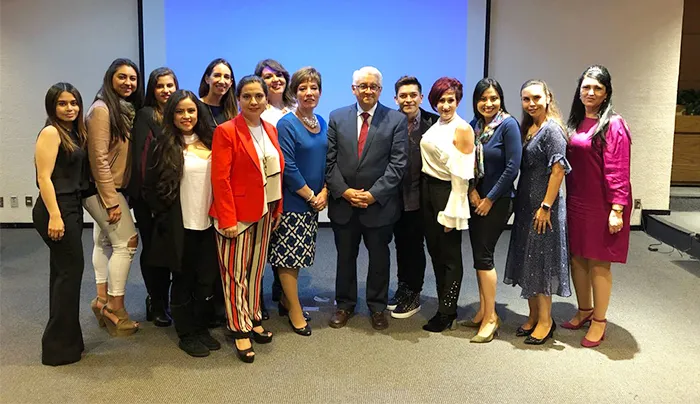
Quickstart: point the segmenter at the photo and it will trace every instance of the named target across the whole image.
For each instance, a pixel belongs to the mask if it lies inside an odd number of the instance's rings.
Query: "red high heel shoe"
[[[602,336],[601,336],[600,340],[596,341],[591,341],[589,340],[584,336],[581,341],[581,346],[588,348],[598,347],[605,338],[605,334],[607,330],[607,319],[600,320],[596,319],[592,319],[592,321],[600,323],[605,323],[605,329]]]
[[[583,309],[579,308],[578,311],[583,312],[591,311],[591,313],[580,321],[579,323],[575,325],[570,322],[571,321],[565,321],[567,322],[561,324],[561,327],[567,329],[573,330],[577,330],[583,327],[588,323],[590,323],[591,319],[593,315],[593,308],[589,309]]]

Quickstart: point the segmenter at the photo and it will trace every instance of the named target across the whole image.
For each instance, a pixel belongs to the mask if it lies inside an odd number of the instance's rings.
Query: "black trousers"
[[[420,293],[423,287],[426,263],[426,259],[424,246],[425,230],[423,213],[420,209],[415,211],[403,211],[399,220],[394,227],[393,233],[395,238],[395,242],[397,265],[397,275],[399,283],[404,283],[412,291],[416,293]]]
[[[141,271],[148,294],[153,301],[163,301],[167,300],[171,283],[171,278],[169,269],[165,267],[150,266],[145,262],[150,252],[153,227],[153,220],[151,211],[145,201],[138,199],[132,199],[131,204],[141,237],[142,247],[140,258],[140,263]]]
[[[211,296],[212,285],[215,280],[219,281],[218,262],[214,231],[213,226],[208,229],[201,231],[185,229],[183,259],[180,271],[171,273],[173,278],[171,292],[171,313],[178,336],[182,338],[193,336],[206,331],[209,321],[208,312],[211,304],[208,300]]]
[[[57,200],[65,230],[63,238],[55,242],[48,237],[48,225],[50,216],[41,197],[38,198],[32,212],[34,227],[50,250],[49,309],[49,319],[42,337],[42,364],[56,366],[80,361],[84,345],[79,318],[80,291],[84,265],[82,238],[83,228],[83,210],[79,193],[70,195],[58,195]]]
[[[431,257],[436,281],[438,301],[438,312],[442,314],[455,315],[463,276],[463,268],[461,246],[462,233],[456,229],[446,233],[443,226],[437,221],[438,213],[445,209],[451,190],[450,182],[439,180],[426,175],[422,175],[421,182],[421,206],[424,214],[425,230],[428,251]]]
[[[353,312],[357,302],[357,260],[360,242],[363,238],[369,257],[369,265],[366,283],[366,298],[369,309],[372,313],[385,311],[388,299],[388,288],[390,272],[390,257],[389,246],[392,236],[393,224],[379,227],[366,227],[359,220],[355,213],[349,222],[343,225],[332,223],[337,254],[336,283],[336,298],[337,308]]]

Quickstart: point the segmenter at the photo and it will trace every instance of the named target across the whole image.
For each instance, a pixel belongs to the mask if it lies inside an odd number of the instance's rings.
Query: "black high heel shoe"
[[[540,339],[536,338],[531,335],[528,336],[524,341],[525,344],[534,345],[540,345],[544,344],[547,340],[553,337],[553,332],[555,331],[556,327],[556,323],[552,320],[552,325],[549,332],[544,338]],[[533,329],[534,331],[534,326]]]
[[[168,327],[172,325],[172,321],[171,317],[168,312],[167,307],[168,306],[167,301],[163,300],[153,300],[149,294],[146,298],[146,317],[148,321],[152,321],[155,326],[160,327]]]
[[[289,311],[280,301],[278,304],[278,308],[279,316],[289,316]],[[311,320],[310,314],[308,312],[304,311],[303,310],[303,314],[304,318],[307,322]]]
[[[240,360],[245,363],[253,363],[253,362],[255,358],[254,351],[251,343],[251,348],[240,350],[234,340],[234,347],[236,350],[237,355],[239,359]],[[252,351],[253,355],[249,355]]]
[[[272,342],[273,335],[272,332],[266,330],[261,334],[254,331],[251,331],[252,336],[254,341],[259,344],[266,344]]]
[[[303,336],[310,336],[312,333],[311,326],[307,323],[305,327],[301,328],[296,328],[293,324],[291,320],[291,318],[289,318],[289,324],[295,333],[296,333]]]
[[[515,335],[518,337],[522,337],[531,335],[531,334],[537,325],[538,324],[534,324],[531,329],[525,329],[521,326],[517,328],[516,333]]]
[[[457,315],[447,315],[439,313],[436,313],[436,315],[428,321],[429,322],[422,327],[426,331],[439,333],[448,329],[453,330],[457,329],[457,323],[456,319]]]

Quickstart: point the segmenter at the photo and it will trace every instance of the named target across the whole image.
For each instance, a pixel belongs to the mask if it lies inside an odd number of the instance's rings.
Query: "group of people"
[[[357,103],[332,111],[327,122],[314,112],[322,93],[321,73],[309,66],[291,74],[278,62],[268,58],[236,83],[230,63],[215,58],[204,71],[197,94],[180,88],[175,72],[166,67],[153,70],[144,91],[139,68],[128,59],[116,59],[106,71],[102,86],[85,114],[80,93],[70,83],[57,83],[48,90],[45,100],[47,120],[36,141],[35,162],[40,195],[32,213],[35,227],[50,250],[50,314],[42,340],[42,364],[61,365],[79,361],[84,348],[79,317],[80,284],[84,265],[82,245],[83,206],[95,220],[93,260],[97,294],[90,304],[98,324],[114,336],[131,335],[140,328],[124,308],[126,281],[139,240],[129,209],[133,207],[143,246],[140,261],[146,292],[147,319],[159,327],[175,326],[181,350],[198,358],[222,347],[208,330],[224,321],[240,361],[251,363],[256,358],[252,343],[270,343],[274,335],[262,325],[269,316],[262,297],[262,278],[267,262],[274,268],[273,297],[295,334],[311,336],[310,318],[299,302],[297,281],[300,269],[313,266],[319,213],[327,207],[336,245],[336,309],[328,324],[335,329],[346,326],[357,305],[357,259],[362,239],[370,257],[365,293],[373,329],[388,328],[387,310],[393,318],[407,318],[419,312],[426,265],[425,242],[435,274],[439,308],[422,328],[433,333],[456,328],[456,310],[463,276],[462,229],[469,232],[479,291],[479,310],[463,324],[478,329],[471,342],[491,342],[502,324],[495,310],[497,277],[493,252],[511,214],[516,212],[503,282],[521,287],[530,309],[528,320],[516,330],[527,344],[544,344],[557,328],[551,317],[551,295],[570,296],[572,278],[580,310],[561,327],[577,329],[590,325],[581,345],[592,347],[604,340],[607,310],[612,285],[611,262],[626,262],[632,192],[629,179],[630,135],[624,120],[613,110],[611,78],[605,66],[592,65],[580,76],[568,122],[564,124],[551,91],[543,80],[530,80],[521,86],[522,123],[508,113],[500,83],[488,77],[477,82],[473,94],[474,119],[469,123],[455,113],[463,97],[463,85],[455,78],[441,77],[432,86],[427,98],[436,115],[421,108],[423,87],[414,76],[403,76],[394,84],[397,111],[379,103],[384,78],[377,68],[366,66],[354,72],[351,87]],[[389,299],[390,243],[395,238],[398,288]]]

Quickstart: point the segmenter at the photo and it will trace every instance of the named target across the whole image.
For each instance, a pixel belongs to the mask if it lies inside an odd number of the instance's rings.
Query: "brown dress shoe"
[[[386,316],[384,312],[380,312],[376,312],[371,315],[371,321],[372,327],[376,330],[383,330],[387,328],[388,328],[388,321]]]
[[[346,310],[338,309],[331,318],[329,322],[329,326],[333,328],[341,328],[345,326],[352,315],[352,313]]]

